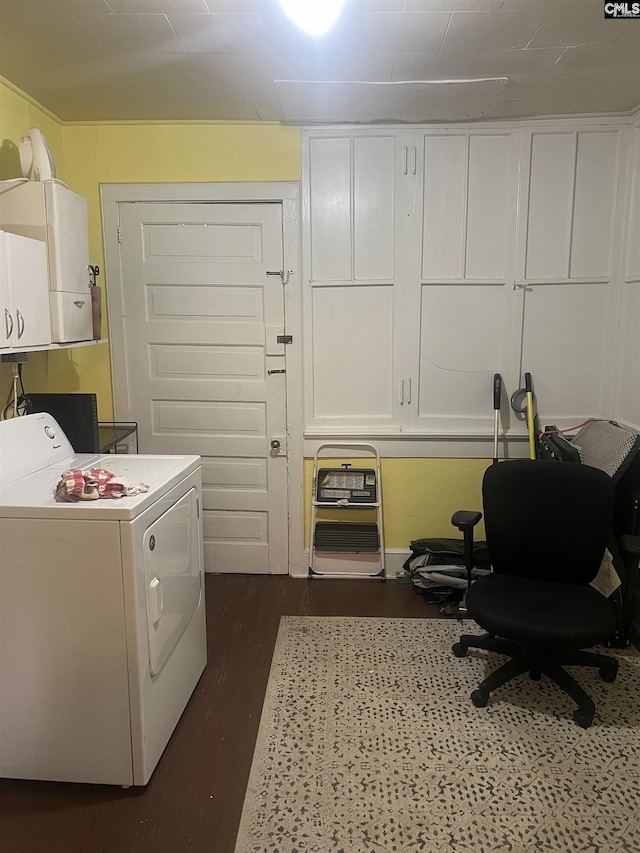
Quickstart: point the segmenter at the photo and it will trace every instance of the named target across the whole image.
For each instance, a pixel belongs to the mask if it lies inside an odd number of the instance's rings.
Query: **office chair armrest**
[[[459,529],[463,534],[467,529],[471,530],[478,524],[482,517],[482,512],[459,510],[454,513],[451,519],[451,524]]]
[[[467,511],[461,510],[454,513],[451,519],[452,525],[456,527],[463,533],[465,566],[467,575],[467,587],[471,587],[473,564],[473,529],[482,518],[482,512]]]

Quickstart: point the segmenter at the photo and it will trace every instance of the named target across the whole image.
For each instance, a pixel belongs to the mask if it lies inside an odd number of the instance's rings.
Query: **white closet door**
[[[130,418],[138,422],[140,452],[170,454],[197,453],[203,457],[204,545],[206,571],[287,573],[287,546],[285,348],[275,340],[283,331],[283,283],[279,273],[283,262],[281,206],[275,204],[143,203],[120,205],[125,326]],[[280,453],[271,449],[271,440],[280,441]]]
[[[405,257],[399,245],[411,191],[415,160],[405,137],[390,132],[334,133],[323,131],[309,137],[305,155],[308,180],[305,190],[308,221],[305,237],[305,275],[310,285],[304,304],[306,336],[305,345],[306,380],[305,405],[307,424],[321,432],[336,429],[389,429],[401,416],[399,352],[402,335],[400,303],[396,283],[403,276]]]
[[[419,132],[418,206],[413,243],[414,270],[407,291],[407,337],[413,350],[412,384],[413,390],[411,427],[422,432],[446,435],[452,433],[475,434],[491,431],[493,375],[499,371],[506,382],[513,381],[514,370],[510,354],[521,310],[521,296],[513,291],[519,135],[515,132]]]
[[[589,417],[605,417],[611,414],[612,398],[611,377],[614,366],[613,350],[620,342],[613,329],[617,296],[612,279],[614,274],[613,247],[617,201],[617,177],[620,166],[620,131],[596,128],[580,130],[533,131],[525,136],[522,190],[522,233],[520,238],[518,268],[524,294],[521,371],[532,373],[541,423],[569,427]]]
[[[638,332],[640,328],[640,127],[630,128],[631,146],[631,160],[628,185],[628,216],[624,262],[623,290],[621,311],[620,338],[621,353],[619,361],[619,377],[616,387],[616,415],[622,420],[640,431],[640,336]]]

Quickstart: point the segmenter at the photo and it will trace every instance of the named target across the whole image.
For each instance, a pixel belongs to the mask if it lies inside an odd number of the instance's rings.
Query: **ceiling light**
[[[338,18],[345,0],[279,0],[281,7],[285,13],[298,27],[310,36],[321,36],[326,34],[334,25]]]

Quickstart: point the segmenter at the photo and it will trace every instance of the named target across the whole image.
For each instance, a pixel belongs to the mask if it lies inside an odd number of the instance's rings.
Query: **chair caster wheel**
[[[613,661],[612,665],[603,666],[599,670],[599,674],[602,679],[606,682],[613,682],[617,676],[618,666],[617,661]]]
[[[585,729],[589,728],[593,720],[593,713],[590,713],[582,709],[577,709],[573,714],[573,719],[580,727]]]
[[[455,656],[461,658],[465,657],[467,652],[467,648],[458,642],[452,646],[452,650]]]
[[[474,706],[479,707],[484,707],[487,705],[489,698],[489,694],[483,690],[477,689],[472,692],[471,697],[470,697]]]

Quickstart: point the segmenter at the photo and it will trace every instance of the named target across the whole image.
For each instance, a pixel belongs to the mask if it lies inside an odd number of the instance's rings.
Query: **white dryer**
[[[35,414],[0,422],[0,773],[2,777],[131,785],[146,785],[206,665],[206,645],[202,536],[200,456],[76,455],[56,421],[49,414]],[[62,472],[70,468],[90,469],[102,467],[134,483],[145,482],[150,490],[137,496],[72,503],[55,501],[54,491]]]

